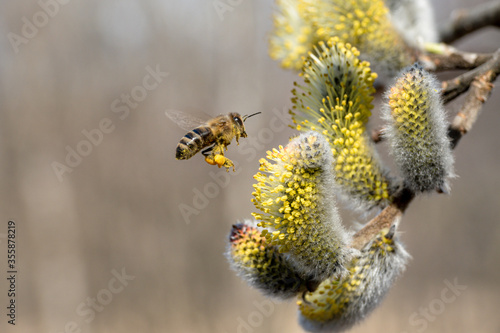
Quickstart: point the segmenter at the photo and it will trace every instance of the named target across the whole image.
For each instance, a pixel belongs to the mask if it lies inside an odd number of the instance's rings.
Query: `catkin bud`
[[[393,190],[372,144],[366,133],[366,124],[371,114],[374,90],[373,85],[376,74],[372,73],[367,62],[358,60],[359,51],[350,45],[339,42],[339,38],[333,38],[326,44],[320,42],[319,48],[314,52],[320,56],[310,55],[303,69],[304,85],[296,84],[300,90],[294,89],[292,101],[294,105],[291,114],[297,129],[305,131],[314,130],[325,135],[331,146],[334,157],[334,166],[336,182],[344,197],[361,208],[376,206],[383,207],[389,203]]]
[[[402,246],[395,238],[395,225],[389,229],[384,230],[380,233],[362,249],[360,255],[351,262],[347,268],[351,274],[340,280],[328,279],[322,282],[314,292],[307,292],[299,302],[299,322],[305,330],[312,332],[338,332],[346,330],[365,318],[382,300],[400,273],[404,270],[409,256]]]
[[[311,24],[304,16],[304,11],[302,8],[302,0],[277,0],[276,3],[278,11],[273,15],[274,29],[270,37],[270,55],[272,59],[281,61],[282,68],[300,70],[303,64],[303,59],[312,48],[317,41]]]
[[[440,96],[440,86],[436,78],[427,72],[420,65],[416,64],[403,70],[387,93],[388,104],[384,110],[384,117],[388,124],[384,133],[389,139],[392,153],[399,168],[407,184],[413,191],[418,192],[432,191],[436,189],[440,189],[445,192],[449,191],[447,179],[453,176],[453,157],[447,131],[448,126],[443,105]]]
[[[293,297],[299,293],[307,290],[307,281],[300,276],[275,246],[270,245],[264,236],[262,236],[262,229],[257,227],[255,221],[245,221],[244,223],[233,225],[229,238],[229,243],[226,255],[230,262],[231,266],[242,279],[265,294],[276,298],[285,299]]]
[[[267,159],[261,159],[260,172],[253,177],[259,182],[253,185],[255,189],[253,203],[262,212],[252,214],[260,222],[259,226],[265,229],[262,233],[271,245],[276,245],[281,253],[288,253],[288,259],[302,275],[310,275],[314,280],[319,281],[336,274],[342,275],[346,272],[344,264],[350,260],[352,251],[345,248],[349,241],[349,236],[342,226],[331,192],[334,182],[331,166],[333,161],[330,148],[323,136],[315,132],[309,132],[292,139],[285,148],[281,147],[268,152]]]
[[[372,68],[382,79],[391,78],[403,68],[413,63],[411,50],[389,20],[388,9],[385,5],[383,0],[304,0],[305,16],[313,25],[318,39],[325,41],[336,35],[342,42],[353,44],[361,53],[363,59],[370,61]]]
[[[384,0],[390,11],[390,15],[392,23],[408,44],[414,47],[422,47],[421,42],[434,43],[438,42],[438,34],[436,25],[434,19],[434,14],[433,9],[428,0]]]

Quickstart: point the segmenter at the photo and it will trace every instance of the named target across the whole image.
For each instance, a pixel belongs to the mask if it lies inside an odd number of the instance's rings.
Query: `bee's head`
[[[243,123],[244,121],[240,114],[238,113],[230,113],[229,115],[234,125],[236,132],[242,137],[247,137],[247,135],[245,131],[245,128]]]
[[[236,128],[239,133],[241,137],[247,137],[247,135],[245,131],[244,122],[248,118],[261,113],[262,112],[258,112],[250,115],[246,115],[242,117],[239,113],[230,113],[229,115],[234,123]]]

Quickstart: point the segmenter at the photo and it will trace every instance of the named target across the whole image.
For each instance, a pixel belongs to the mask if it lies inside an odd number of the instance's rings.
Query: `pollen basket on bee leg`
[[[205,159],[206,162],[211,165],[216,165],[217,163],[214,158],[214,156],[210,155],[208,156],[206,156]]]

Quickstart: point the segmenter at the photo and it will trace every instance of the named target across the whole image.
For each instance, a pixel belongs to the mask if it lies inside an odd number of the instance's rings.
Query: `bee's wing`
[[[206,123],[206,121],[191,115],[182,111],[172,109],[168,109],[165,113],[167,117],[175,123],[184,130],[189,131],[201,125]]]

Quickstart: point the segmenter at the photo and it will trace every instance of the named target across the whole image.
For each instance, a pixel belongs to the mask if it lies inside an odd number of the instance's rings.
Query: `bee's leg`
[[[214,159],[215,163],[219,168],[226,165],[226,164],[229,159],[228,160],[225,156],[218,154],[214,156]]]
[[[201,152],[205,157],[209,155],[213,150],[214,146],[210,146],[212,147],[209,147]]]
[[[209,164],[212,165],[216,165],[216,163],[213,152],[214,146],[211,146],[201,152],[205,157],[205,161]]]
[[[225,144],[222,142],[217,142],[212,148],[212,154],[213,156],[218,155],[224,155],[224,150]]]
[[[224,153],[224,145],[219,145],[212,151],[212,155],[211,155],[205,158],[210,158],[220,169],[220,167],[224,166],[229,173],[229,167],[233,167],[233,172],[234,170],[234,165],[232,161],[228,158],[224,156],[223,151]]]
[[[219,149],[214,149],[214,159],[216,163],[219,167],[225,167],[227,172],[229,172],[229,168],[233,167],[233,172],[235,169],[233,162],[228,158],[224,156],[224,150],[227,150],[227,146],[231,143],[223,140],[214,146]]]
[[[217,164],[214,158],[215,157],[211,155],[207,155],[206,157],[205,155],[205,160],[208,164],[212,165],[216,165]]]
[[[222,166],[224,166],[225,167],[227,172],[229,172],[229,168],[233,167],[233,172],[235,171],[235,167],[233,163],[229,158],[225,157],[224,156],[225,160]]]
[[[205,156],[213,155],[211,156],[219,155],[224,155],[224,152],[223,145],[217,143],[209,147],[201,152],[201,153]]]
[[[217,165],[219,168],[225,164],[226,160],[224,156],[224,146],[218,143],[217,143],[212,146],[202,151],[202,153],[205,157],[205,161],[209,164],[213,165]]]

